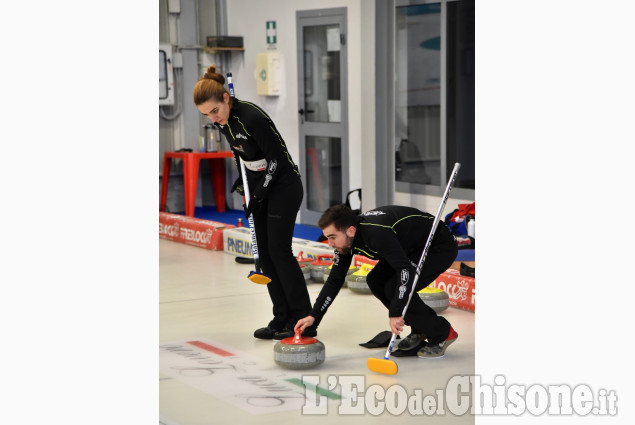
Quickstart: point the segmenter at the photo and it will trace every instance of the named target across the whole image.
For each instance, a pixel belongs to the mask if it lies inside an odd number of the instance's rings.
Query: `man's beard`
[[[352,248],[353,238],[346,236],[346,243],[347,247],[342,247],[340,253],[345,255],[350,253]]]

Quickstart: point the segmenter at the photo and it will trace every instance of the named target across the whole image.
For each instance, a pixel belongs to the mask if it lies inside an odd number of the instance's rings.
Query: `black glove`
[[[259,199],[252,196],[250,200],[249,201],[249,205],[243,204],[243,206],[245,213],[246,218],[249,219],[250,215],[260,207],[260,205],[261,201]]]
[[[242,180],[239,176],[233,184],[230,191],[232,194],[235,190],[236,191],[241,195],[243,196],[245,195],[244,188]]]

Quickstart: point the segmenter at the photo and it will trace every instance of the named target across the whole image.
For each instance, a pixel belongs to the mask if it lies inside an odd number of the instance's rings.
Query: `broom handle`
[[[447,185],[436,215],[429,235],[421,257],[417,267],[415,276],[407,302],[402,312],[402,317],[405,317],[406,312],[418,281],[421,270],[426,258],[442,213],[457,175],[460,168],[460,163],[455,163],[453,170]],[[383,359],[388,360],[392,350],[397,334],[393,333],[392,337],[385,355]]]
[[[258,250],[255,232],[254,228],[253,215],[251,212],[248,218],[248,222],[252,240],[252,251],[257,272],[260,272],[259,261]],[[242,177],[243,181],[243,186],[245,194],[245,204],[248,208],[249,205],[250,197],[248,182],[246,174],[245,166],[242,158],[239,156]]]

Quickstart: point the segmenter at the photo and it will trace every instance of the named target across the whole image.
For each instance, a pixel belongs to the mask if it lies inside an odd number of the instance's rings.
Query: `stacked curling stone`
[[[332,269],[332,265],[331,264],[323,273],[323,281],[326,282],[330,273]],[[347,272],[347,278],[353,273],[359,269],[355,266],[353,265],[349,265],[349,269]],[[347,286],[347,281],[345,278],[342,288],[346,288]]]
[[[296,258],[299,264],[304,276],[305,282],[309,282],[310,280],[310,265],[314,260],[311,258],[306,257],[302,257],[303,253],[301,250]]]
[[[366,280],[367,276],[374,266],[370,264],[362,264],[359,270],[353,273],[347,277],[347,284],[349,289],[354,292],[361,294],[370,294],[372,293],[368,285]]]
[[[442,289],[428,286],[417,292],[422,300],[423,300],[425,304],[432,308],[435,312],[439,313],[447,309],[449,305],[449,298],[448,294],[444,291]]]
[[[303,274],[304,279],[307,284],[310,280],[310,271],[308,266],[304,264],[300,263],[299,265]]]
[[[299,328],[294,336],[283,339],[275,344],[274,349],[274,359],[275,363],[284,368],[289,369],[307,369],[318,366],[324,362],[325,358],[325,347],[323,343],[316,339],[311,337],[302,337]]]
[[[311,263],[309,267],[311,275],[311,281],[323,283],[324,282],[323,277],[324,271],[333,264],[333,254],[320,254],[315,261]]]

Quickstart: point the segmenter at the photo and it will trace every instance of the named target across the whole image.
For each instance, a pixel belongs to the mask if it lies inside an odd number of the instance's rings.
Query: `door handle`
[[[302,107],[298,112],[301,116],[302,117],[301,122],[302,123],[304,123],[304,115],[306,111],[306,115],[307,114],[313,113],[316,111],[312,110],[307,110],[305,111]]]

